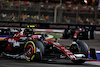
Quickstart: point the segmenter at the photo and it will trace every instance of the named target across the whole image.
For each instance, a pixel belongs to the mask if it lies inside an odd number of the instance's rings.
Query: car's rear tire
[[[87,59],[88,55],[88,46],[85,42],[81,41],[77,41],[77,43],[79,46],[80,52],[84,54],[86,57]]]
[[[84,42],[83,41],[78,41],[76,42],[77,44],[76,45],[75,44],[73,44],[70,47],[71,52],[73,52],[75,54],[75,53],[81,53],[85,55],[85,58],[88,58],[88,47],[87,44]],[[84,63],[86,60],[72,60],[74,63],[79,63],[79,64]],[[75,45],[76,48],[75,49],[73,49],[74,48],[74,45]],[[73,49],[73,50],[72,50]]]
[[[77,41],[76,43],[78,44],[71,44],[70,47],[70,51],[74,53],[83,53],[87,58],[88,56],[88,46],[85,42],[81,41]]]

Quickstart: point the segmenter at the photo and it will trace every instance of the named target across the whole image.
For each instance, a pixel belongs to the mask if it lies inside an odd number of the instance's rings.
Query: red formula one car
[[[77,63],[83,63],[87,60],[88,56],[88,47],[86,43],[82,41],[73,41],[68,48],[62,45],[56,41],[49,40],[45,40],[45,35],[43,34],[33,34],[35,33],[31,30],[33,29],[22,29],[22,30],[15,34],[13,35],[15,36],[6,38],[2,41],[0,41],[0,51],[1,55],[8,57],[16,58],[19,59],[17,58],[22,58],[23,54],[25,58],[28,61],[46,60],[57,58],[55,59],[70,59],[72,62]],[[41,37],[38,37],[38,35],[41,35]]]
[[[69,39],[67,38],[78,39],[86,39],[87,40],[96,38],[95,37],[95,32],[93,28],[94,27],[90,27],[86,26],[87,27],[79,27],[75,29],[65,29],[64,33],[63,34],[63,39]]]

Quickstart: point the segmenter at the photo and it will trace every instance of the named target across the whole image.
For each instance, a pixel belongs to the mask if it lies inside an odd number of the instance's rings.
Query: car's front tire
[[[42,59],[42,55],[44,50],[44,48],[43,44],[39,41],[29,41],[25,44],[24,48],[25,52],[25,59],[28,61],[37,61]],[[38,51],[37,52],[37,50],[38,50]]]
[[[27,42],[24,48],[25,52],[25,59],[28,61],[33,61],[35,59],[36,47],[34,43],[35,42],[29,41],[31,42]]]

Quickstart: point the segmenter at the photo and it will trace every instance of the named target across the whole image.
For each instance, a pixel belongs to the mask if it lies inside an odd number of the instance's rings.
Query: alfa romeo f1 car
[[[86,27],[88,26],[84,27],[78,27],[75,29],[65,29],[64,33],[63,34],[63,39],[69,39],[67,38],[78,39],[85,39],[89,40],[90,39],[94,39],[95,37],[95,32],[93,28],[91,27]]]
[[[62,45],[56,41],[49,40],[45,40],[45,36],[44,34],[40,36],[42,37],[39,37],[37,36],[41,34],[34,34],[34,32],[32,30],[28,29],[24,29],[20,31],[15,34],[14,35],[13,37],[9,37],[4,39],[3,41],[0,41],[0,52],[3,56],[15,58],[21,58],[23,54],[25,58],[28,61],[46,60],[53,59],[70,59],[72,62],[77,63],[83,63],[87,60],[88,56],[88,47],[86,43],[82,41],[74,41],[69,45],[71,46],[66,47]]]

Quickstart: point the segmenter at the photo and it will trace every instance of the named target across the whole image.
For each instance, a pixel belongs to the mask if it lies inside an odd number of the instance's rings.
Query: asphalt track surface
[[[62,61],[64,60],[58,60],[54,62],[41,61],[39,62],[26,62],[28,61],[17,59],[19,60],[8,58],[0,58],[0,67],[100,67],[100,66],[90,64],[86,63],[82,64],[73,64],[70,60],[64,61],[66,60]]]
[[[100,65],[97,65],[93,64],[98,62],[86,62],[83,64],[74,64],[69,60],[56,60],[55,62],[55,60],[51,62],[46,61],[34,62],[28,62],[25,60],[18,59],[14,59],[8,58],[0,57],[0,67],[100,67]],[[81,40],[84,41],[88,44],[89,48],[94,48],[99,51],[100,51],[100,35],[96,35],[96,36],[95,40]],[[70,44],[72,41],[73,40],[60,40],[59,42],[65,46]],[[97,63],[100,64],[100,62]]]

